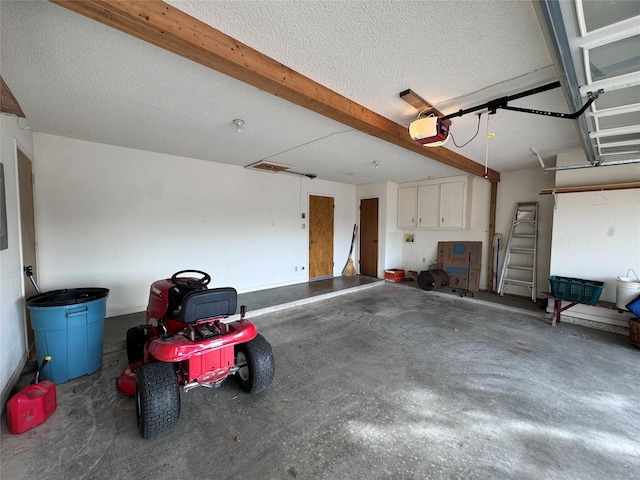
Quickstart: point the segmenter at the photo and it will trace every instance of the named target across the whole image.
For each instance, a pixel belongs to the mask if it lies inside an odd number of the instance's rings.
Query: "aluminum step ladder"
[[[525,203],[517,203],[502,268],[498,290],[499,295],[503,296],[510,286],[519,286],[529,288],[532,300],[536,302],[537,294],[536,269],[537,257],[538,230],[537,226],[538,216],[538,202],[527,202]]]

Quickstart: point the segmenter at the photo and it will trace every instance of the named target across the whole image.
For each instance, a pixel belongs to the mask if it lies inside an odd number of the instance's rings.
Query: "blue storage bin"
[[[31,316],[31,323],[34,331],[38,364],[41,364],[45,356],[51,356],[51,360],[42,371],[42,377],[55,383],[63,383],[74,378],[97,371],[102,365],[104,321],[109,290],[104,288],[82,288],[58,290],[39,294],[27,299],[27,303]]]

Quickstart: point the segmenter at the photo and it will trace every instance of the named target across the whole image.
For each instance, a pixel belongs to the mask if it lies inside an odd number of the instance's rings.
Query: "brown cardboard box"
[[[443,270],[447,266],[469,267],[469,262],[471,262],[471,270],[477,270],[481,269],[482,251],[482,242],[438,242],[438,253],[437,262],[443,264]]]
[[[479,269],[473,269],[470,271],[469,282],[467,286],[467,279],[469,270],[463,267],[449,266],[445,266],[444,269],[449,276],[449,287],[464,290],[475,291],[479,291],[480,271]]]
[[[442,269],[446,271],[449,277],[449,287],[473,291],[479,291],[480,274],[482,255],[482,242],[438,242],[438,255],[437,262],[442,264]]]

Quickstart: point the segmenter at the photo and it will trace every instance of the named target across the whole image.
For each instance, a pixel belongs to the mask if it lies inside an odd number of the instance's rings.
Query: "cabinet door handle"
[[[445,221],[444,217],[442,217],[441,222],[441,223],[445,223]]]
[[[419,223],[422,223],[422,219],[421,216],[419,219]]]
[[[412,218],[412,223],[415,223],[415,218]]]

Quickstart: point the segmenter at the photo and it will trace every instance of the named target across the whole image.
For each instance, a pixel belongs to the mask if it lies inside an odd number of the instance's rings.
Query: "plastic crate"
[[[400,269],[387,269],[384,273],[384,277],[386,281],[393,282],[400,282],[404,281],[404,270]]]
[[[593,304],[597,303],[604,288],[605,284],[604,282],[554,276],[549,277],[551,288],[551,292],[554,297],[574,302],[588,304]]]

